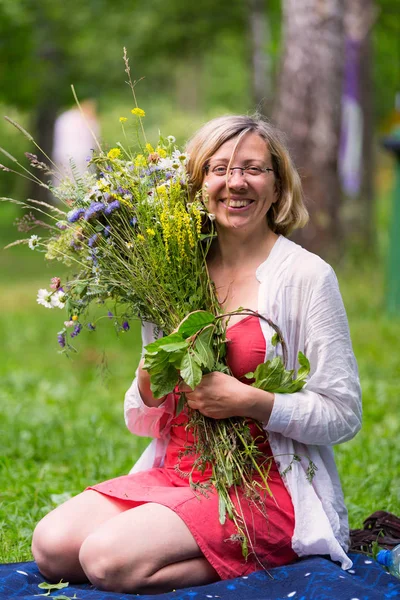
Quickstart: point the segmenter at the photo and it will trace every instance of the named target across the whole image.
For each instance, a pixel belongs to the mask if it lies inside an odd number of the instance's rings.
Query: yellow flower
[[[132,108],[131,113],[134,115],[140,117],[145,117],[145,111],[142,109],[137,107],[133,109]]]
[[[108,158],[113,159],[119,158],[121,154],[121,150],[118,148],[111,148],[107,155]]]
[[[150,228],[148,228],[147,230],[146,228],[146,232],[150,237],[154,237],[155,236],[155,232],[154,229]]]
[[[143,235],[142,234],[138,234],[137,236],[137,240],[141,242],[145,241],[145,239]]]
[[[154,151],[154,149],[150,143],[147,143],[145,147],[146,151],[149,153],[153,153]]]
[[[127,120],[127,118],[125,117],[120,117],[119,120],[121,123],[125,123]]]
[[[78,316],[77,315],[73,315],[71,318],[72,321],[76,321],[78,320]]]
[[[135,157],[134,164],[137,167],[145,167],[147,164],[145,157],[141,154],[139,154]]]
[[[168,155],[167,154],[166,150],[159,146],[157,146],[156,151],[161,158],[164,158]]]

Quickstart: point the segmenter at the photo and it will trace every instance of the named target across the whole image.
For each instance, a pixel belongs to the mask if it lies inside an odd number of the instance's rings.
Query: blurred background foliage
[[[320,0],[304,3],[297,0],[200,0],[191,3],[186,0],[88,0],[83,3],[77,0],[0,0],[0,115],[8,115],[29,130],[42,147],[51,155],[55,118],[73,105],[72,83],[80,100],[95,99],[103,144],[113,147],[121,136],[119,117],[128,114],[134,103],[124,75],[123,47],[127,48],[139,104],[146,112],[145,124],[148,140],[156,142],[159,130],[183,143],[206,119],[226,113],[252,113],[257,109],[283,127],[304,181],[313,221],[298,241],[330,259],[336,268],[346,305],[364,393],[364,428],[355,440],[335,449],[353,528],[374,510],[385,509],[400,513],[398,426],[400,368],[398,350],[400,319],[385,315],[386,264],[392,209],[394,158],[381,148],[381,138],[400,124],[400,107],[395,107],[396,93],[400,92],[400,21],[398,0]],[[62,271],[23,246],[0,252],[0,331],[0,561],[29,559],[29,540],[34,523],[53,506],[86,485],[127,471],[145,442],[132,437],[122,424],[122,397],[133,376],[140,351],[136,324],[128,334],[118,336],[108,320],[95,334],[82,336],[77,357],[69,361],[57,354],[56,333],[64,316],[35,305],[36,290]],[[356,193],[348,194],[340,184],[337,159],[340,141],[342,81],[346,66],[345,44],[355,31],[360,53],[358,89],[363,118],[361,181]],[[32,144],[6,121],[0,119],[0,146],[27,165],[23,152],[35,150]],[[24,179],[0,170],[0,196],[38,199],[41,189],[30,187]],[[21,214],[15,205],[0,202],[0,246],[20,237],[12,222]],[[3,156],[0,161],[10,168],[12,161]]]

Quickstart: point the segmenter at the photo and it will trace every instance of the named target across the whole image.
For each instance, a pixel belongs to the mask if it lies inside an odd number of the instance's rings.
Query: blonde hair
[[[272,204],[267,216],[270,229],[276,233],[288,236],[294,229],[302,227],[307,223],[309,216],[305,205],[300,177],[293,163],[280,131],[258,115],[251,117],[244,115],[229,115],[216,118],[208,122],[197,131],[187,144],[187,150],[189,154],[188,170],[191,192],[193,196],[201,189],[204,177],[204,169],[210,159],[223,143],[231,139],[252,132],[256,133],[264,140],[271,155],[272,165],[275,176],[275,189],[277,196],[277,201]]]

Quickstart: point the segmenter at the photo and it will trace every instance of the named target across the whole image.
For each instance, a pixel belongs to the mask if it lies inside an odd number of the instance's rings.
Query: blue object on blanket
[[[350,553],[354,565],[350,571],[344,571],[334,563],[324,558],[318,557],[307,558],[288,566],[271,569],[270,576],[262,570],[247,576],[203,586],[188,588],[154,596],[146,595],[132,595],[99,591],[88,585],[72,585],[59,591],[55,589],[47,598],[61,596],[83,600],[130,600],[138,598],[142,600],[206,600],[210,599],[229,600],[333,600],[373,600],[400,599],[400,581],[387,573],[381,566],[365,555]],[[23,600],[33,600],[36,595],[47,592],[37,587],[44,580],[34,562],[27,562],[0,565],[0,600],[18,599]]]

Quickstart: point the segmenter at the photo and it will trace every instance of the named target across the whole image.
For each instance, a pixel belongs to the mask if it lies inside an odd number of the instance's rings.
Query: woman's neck
[[[247,266],[256,268],[260,264],[267,258],[278,237],[278,236],[267,227],[261,232],[251,232],[241,231],[237,229],[229,230],[222,230],[218,231],[218,236],[210,252],[210,262],[216,264],[225,270],[235,270],[240,267],[244,268]]]

